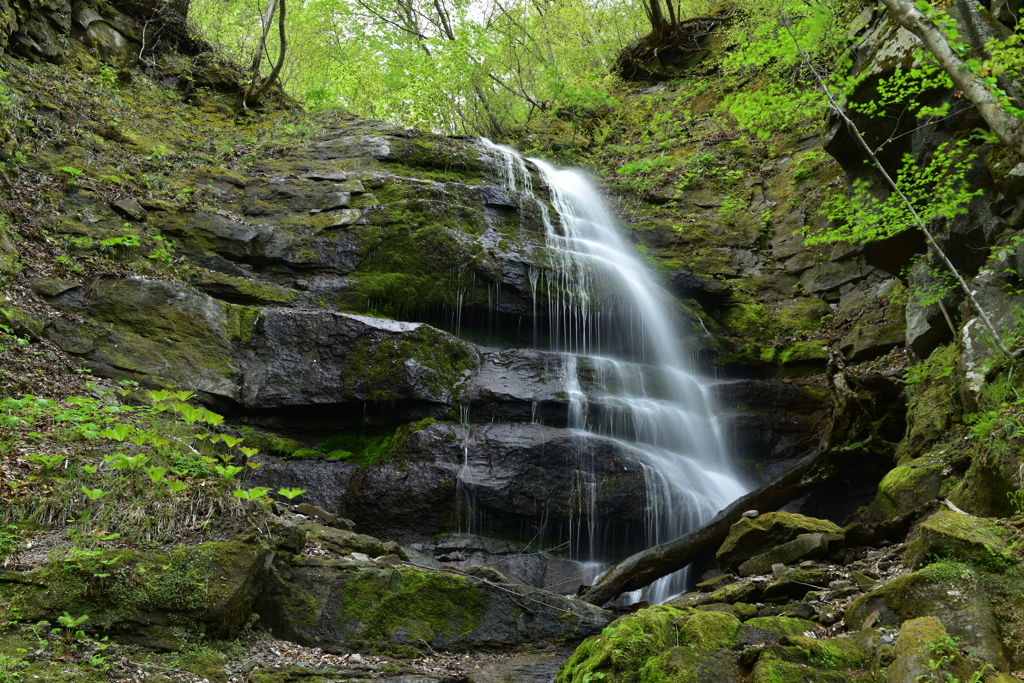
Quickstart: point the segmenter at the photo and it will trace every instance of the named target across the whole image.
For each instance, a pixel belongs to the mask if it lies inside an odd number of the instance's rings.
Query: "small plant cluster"
[[[927,644],[931,656],[928,663],[928,673],[919,675],[915,680],[922,683],[961,683],[960,679],[952,674],[945,671],[961,653],[961,646],[955,638],[948,636],[944,636]],[[980,683],[986,675],[994,671],[994,667],[987,664],[972,673],[965,683]]]
[[[73,523],[79,531],[112,530],[148,538],[168,536],[183,527],[195,526],[217,513],[236,515],[259,515],[263,507],[239,506],[240,501],[269,501],[269,487],[245,487],[246,473],[261,465],[252,460],[259,450],[244,445],[243,439],[218,430],[223,425],[223,416],[187,402],[193,396],[191,392],[162,390],[144,392],[145,405],[127,405],[118,400],[134,395],[134,382],[123,382],[120,389],[103,392],[100,397],[74,396],[62,402],[28,395],[0,400],[0,437],[16,437],[32,450],[19,458],[22,473],[6,483],[20,493],[0,516],[9,523],[27,519],[46,525]],[[304,492],[300,489],[282,489],[278,495],[291,499]]]

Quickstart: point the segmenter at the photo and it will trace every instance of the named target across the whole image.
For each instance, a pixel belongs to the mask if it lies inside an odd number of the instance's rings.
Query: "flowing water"
[[[596,434],[616,441],[633,452],[644,469],[646,488],[646,548],[675,538],[707,521],[747,490],[733,472],[722,426],[710,395],[709,382],[692,371],[681,335],[670,314],[670,298],[655,282],[587,179],[575,171],[558,169],[539,159],[526,160],[513,150],[483,140],[481,145],[497,162],[507,191],[539,207],[546,231],[546,263],[530,274],[535,299],[543,303],[549,315],[550,347],[562,353],[562,380],[569,403],[569,428],[578,432],[582,440]],[[593,466],[582,454],[576,465],[579,520],[569,540],[578,560],[608,569],[600,549],[601,524],[594,510],[596,493]],[[685,569],[628,598],[660,603],[685,589]],[[528,163],[536,168],[550,194],[551,211],[535,194]],[[580,367],[594,374],[587,386],[607,387],[588,396],[581,389]]]

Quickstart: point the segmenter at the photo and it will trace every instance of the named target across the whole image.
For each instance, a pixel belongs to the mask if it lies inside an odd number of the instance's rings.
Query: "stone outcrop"
[[[745,517],[734,525],[716,555],[717,562],[724,568],[735,570],[746,561],[801,538],[800,544],[814,540],[806,546],[809,550],[818,546],[822,538],[809,539],[810,535],[823,536],[826,544],[836,548],[841,547],[845,535],[842,529],[830,521],[811,518],[802,515],[783,512],[774,512],[751,517]]]

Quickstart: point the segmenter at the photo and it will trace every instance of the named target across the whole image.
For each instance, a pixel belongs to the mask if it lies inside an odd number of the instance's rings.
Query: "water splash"
[[[535,305],[540,296],[549,315],[549,346],[562,352],[561,379],[568,401],[568,428],[579,433],[581,446],[577,451],[574,499],[578,515],[571,527],[570,547],[579,561],[600,562],[600,530],[596,512],[596,481],[592,451],[581,444],[594,434],[611,438],[634,454],[643,467],[647,502],[645,531],[647,547],[674,539],[705,522],[747,490],[732,470],[731,458],[709,389],[709,382],[692,371],[684,341],[670,314],[670,301],[628,243],[594,187],[579,172],[557,169],[541,159],[526,160],[512,149],[481,140],[485,153],[493,158],[507,191],[538,207],[545,229],[546,252],[529,274]],[[661,603],[685,589],[687,577],[684,569],[629,597]],[[528,162],[534,166],[551,197],[537,197]],[[588,383],[589,396],[581,388],[581,369],[584,365],[595,376]]]

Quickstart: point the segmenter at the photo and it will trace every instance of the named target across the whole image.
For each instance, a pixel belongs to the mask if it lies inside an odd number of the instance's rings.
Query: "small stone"
[[[321,207],[321,211],[329,211],[346,208],[349,208],[351,203],[351,194],[348,192],[334,192],[324,195],[323,203]]]
[[[774,575],[778,576],[785,572],[787,569],[786,565],[782,563],[776,563],[772,565],[771,570]]]
[[[880,562],[877,566],[880,571],[886,571],[893,567],[894,563],[890,561],[883,561],[885,562]]]
[[[745,518],[754,518],[758,517],[760,513],[756,510],[749,510],[744,512],[741,516]]]
[[[790,605],[784,613],[784,616],[790,618],[797,618],[811,620],[815,615],[815,611],[812,606],[805,602],[798,602]]]
[[[136,199],[126,199],[112,203],[111,208],[117,213],[123,217],[135,221],[143,221],[147,215],[146,211]]]
[[[349,662],[353,664],[361,664],[363,660],[360,654],[356,653],[357,654],[352,654],[349,658]]]
[[[891,644],[895,641],[890,635],[884,635],[879,638],[878,645],[886,645]]]
[[[872,550],[866,554],[866,559],[871,560],[880,558],[884,556],[884,551]]]
[[[348,174],[344,171],[332,169],[315,172],[307,173],[303,177],[310,180],[321,181],[332,181],[343,182],[347,180]]]
[[[356,561],[365,562],[369,562],[370,560],[369,556],[363,553],[353,552],[350,556]]]
[[[818,619],[819,622],[825,625],[830,625],[838,622],[842,617],[840,612],[829,610],[819,612]]]
[[[250,659],[245,661],[240,665],[239,669],[241,673],[248,674],[250,673],[258,666],[259,662],[257,659]]]
[[[811,560],[806,560],[799,563],[798,567],[807,569],[810,568],[815,568],[819,565],[817,563]]]

